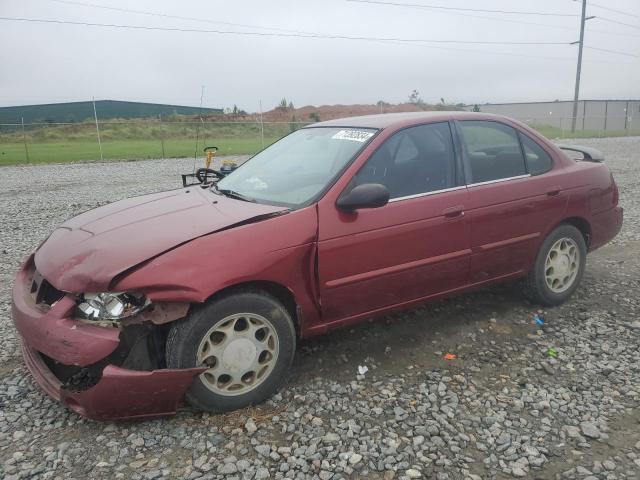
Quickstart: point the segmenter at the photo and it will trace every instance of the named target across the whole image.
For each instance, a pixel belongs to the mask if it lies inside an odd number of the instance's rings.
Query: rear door
[[[351,213],[340,211],[333,202],[319,203],[319,280],[323,314],[330,322],[375,311],[460,287],[466,283],[470,250],[468,224],[464,211],[467,200],[467,190],[457,175],[456,160],[450,124],[446,122],[404,128],[389,138],[373,153],[347,186],[347,190],[364,183],[381,183],[390,190],[390,202],[382,208],[364,209]]]
[[[467,211],[471,225],[471,244],[470,283],[476,283],[526,272],[535,257],[542,236],[554,222],[559,221],[566,206],[567,196],[563,189],[559,167],[554,167],[551,155],[540,145],[527,135],[504,123],[493,121],[457,121],[456,125],[461,141],[469,195]]]

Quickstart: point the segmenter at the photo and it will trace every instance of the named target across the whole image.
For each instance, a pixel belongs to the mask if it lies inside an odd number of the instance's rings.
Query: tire
[[[524,281],[524,293],[532,302],[541,304],[545,306],[556,306],[569,299],[579,285],[584,273],[587,251],[585,240],[581,232],[573,226],[568,224],[561,224],[546,237],[540,248],[533,266]],[[573,256],[571,252],[575,252],[577,258]]]
[[[192,310],[184,320],[174,323],[168,335],[166,345],[167,368],[191,368],[205,365],[212,367],[196,377],[186,395],[187,401],[197,409],[213,412],[225,412],[260,403],[270,397],[281,385],[293,361],[296,344],[295,328],[290,314],[276,298],[262,291],[242,291],[217,298]]]

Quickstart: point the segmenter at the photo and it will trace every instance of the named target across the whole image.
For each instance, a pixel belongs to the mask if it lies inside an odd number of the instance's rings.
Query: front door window
[[[453,142],[448,122],[442,122],[407,128],[396,133],[377,149],[354,178],[354,186],[367,183],[378,183],[386,186],[390,193],[391,200],[447,189],[455,186],[455,164]]]

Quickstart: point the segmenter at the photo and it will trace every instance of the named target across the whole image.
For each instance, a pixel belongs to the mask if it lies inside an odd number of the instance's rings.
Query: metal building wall
[[[636,129],[640,128],[640,100],[581,100],[578,105],[578,112],[576,124],[576,130],[586,130],[603,131]],[[529,124],[546,125],[567,130],[571,128],[571,122],[573,101],[557,101],[555,102],[539,102],[477,105],[482,112],[501,114],[514,118]],[[467,105],[465,110],[473,110],[474,105]]]

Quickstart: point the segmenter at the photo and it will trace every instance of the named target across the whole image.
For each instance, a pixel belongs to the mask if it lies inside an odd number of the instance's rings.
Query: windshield
[[[313,199],[327,187],[336,176],[367,143],[375,133],[375,129],[353,128],[335,128],[314,127],[298,130],[285,137],[256,155],[232,173],[218,182],[217,187],[220,191],[230,191],[238,196],[260,202],[290,206],[301,206]]]

